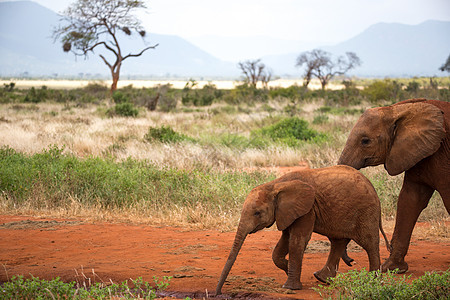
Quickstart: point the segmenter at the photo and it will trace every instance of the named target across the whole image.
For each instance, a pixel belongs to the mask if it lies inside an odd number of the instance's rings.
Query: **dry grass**
[[[215,168],[238,168],[258,166],[292,166],[306,160],[313,168],[334,164],[337,160],[338,152],[335,145],[326,145],[318,154],[316,145],[307,144],[295,149],[285,146],[274,145],[263,149],[252,148],[237,150],[225,146],[217,145],[208,146],[191,143],[178,143],[174,144],[148,143],[143,138],[150,126],[170,125],[175,131],[186,134],[196,139],[203,139],[208,136],[219,136],[225,133],[234,133],[248,136],[251,130],[264,126],[264,119],[270,115],[266,112],[259,112],[232,114],[212,114],[207,111],[188,113],[184,112],[172,113],[164,113],[141,111],[138,118],[115,117],[110,119],[102,115],[98,106],[74,107],[46,103],[38,104],[3,105],[0,115],[0,128],[0,146],[7,145],[19,151],[31,154],[40,152],[52,145],[65,146],[65,152],[81,157],[113,155],[119,159],[132,158],[149,160],[160,166],[165,166],[189,169],[196,167]],[[298,114],[306,119],[313,117],[313,107],[317,108],[318,104],[307,104],[308,108]],[[331,126],[337,126],[335,119],[331,124],[318,126],[318,130],[326,131]],[[345,135],[341,134],[338,138],[341,144],[345,143]],[[343,123],[350,124],[353,119],[344,118]]]
[[[251,131],[265,125],[272,119],[276,119],[287,103],[277,102],[268,103],[276,111],[267,113],[260,105],[248,108],[249,112],[226,113],[220,111],[225,105],[216,105],[193,112],[176,112],[168,113],[141,111],[137,118],[114,117],[109,119],[104,113],[108,104],[99,105],[72,106],[48,103],[32,104],[2,104],[0,111],[0,146],[9,146],[18,151],[31,154],[38,153],[52,145],[65,146],[65,152],[80,157],[92,156],[112,157],[120,161],[129,157],[141,160],[148,160],[157,166],[191,170],[196,169],[223,171],[259,167],[295,166],[305,161],[312,168],[323,167],[336,164],[341,150],[358,115],[328,115],[328,122],[313,125],[314,129],[330,134],[329,141],[318,145],[314,143],[305,143],[295,148],[273,144],[265,148],[234,148],[208,141],[227,133],[233,133],[248,137]],[[80,218],[91,220],[135,222],[151,224],[167,224],[178,225],[190,228],[218,228],[225,230],[234,229],[239,219],[240,209],[238,205],[230,210],[212,212],[202,204],[191,206],[150,207],[146,204],[136,204],[132,209],[104,209],[99,207],[82,205],[78,199],[71,199],[66,207],[35,210],[32,201],[45,201],[45,199],[30,199],[30,205],[12,209],[4,195],[0,195],[0,213],[32,214],[68,218]],[[383,216],[388,221],[392,221],[395,217],[396,200],[401,186],[402,176],[391,177],[387,175],[383,166],[368,168],[362,171],[374,184],[382,202]],[[449,236],[445,223],[450,220],[439,195],[435,195],[427,208],[422,214],[419,220],[426,221],[432,220],[432,226],[423,235],[440,236]],[[149,126],[169,125],[176,131],[206,142],[202,143],[181,142],[172,144],[150,143],[143,139]],[[302,103],[297,115],[312,123],[322,102]],[[212,113],[215,108],[219,113]]]

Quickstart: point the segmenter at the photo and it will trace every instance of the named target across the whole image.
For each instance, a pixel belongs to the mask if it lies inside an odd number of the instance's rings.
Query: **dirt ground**
[[[31,275],[46,279],[51,279],[58,276],[65,281],[77,281],[86,282],[88,277],[94,281],[117,282],[141,276],[152,283],[153,277],[172,276],[169,287],[161,296],[204,298],[212,298],[218,280],[234,238],[234,232],[224,233],[212,230],[194,231],[171,227],[158,227],[142,225],[101,223],[89,223],[78,220],[44,219],[26,216],[0,215],[0,282],[6,281],[14,275]],[[329,246],[325,237],[314,234],[304,258],[302,276],[303,290],[291,291],[280,288],[287,277],[281,270],[277,269],[271,260],[271,253],[281,233],[277,231],[266,230],[248,236],[224,287],[222,298],[269,299],[314,299],[320,297],[312,288],[319,284],[312,274],[325,263]],[[447,270],[450,266],[450,243],[413,239],[407,258],[411,270],[407,272],[415,277],[423,275],[425,271],[438,270]],[[354,245],[349,248],[349,254],[358,262],[353,268],[358,269],[369,266],[366,253]],[[384,260],[389,254],[381,242],[381,256]],[[351,269],[341,262],[340,271],[344,272]],[[430,226],[426,222],[417,226]]]

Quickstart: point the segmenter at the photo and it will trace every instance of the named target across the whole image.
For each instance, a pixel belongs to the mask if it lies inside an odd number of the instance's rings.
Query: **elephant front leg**
[[[341,256],[342,256],[346,249],[348,243],[349,243],[350,239],[330,239],[331,247],[329,255],[326,263],[324,267],[320,270],[314,273],[314,276],[320,281],[326,283],[328,278],[337,276],[336,274]]]
[[[288,255],[289,249],[289,230],[284,230],[281,237],[273,251],[272,256],[273,261],[276,266],[282,270],[287,274],[288,274],[288,261],[286,258],[287,253]]]
[[[382,272],[389,270],[399,269],[399,273],[405,273],[408,269],[408,265],[404,259],[407,253],[412,233],[416,222],[421,212],[427,205],[434,190],[427,186],[413,182],[408,179],[408,174],[405,174],[404,182],[398,199],[396,221],[393,236],[391,242],[392,251],[388,259],[382,264]]]
[[[288,278],[286,282],[282,287],[288,289],[297,290],[302,289],[302,285],[300,281],[302,264],[303,255],[307,244],[310,240],[314,225],[314,215],[312,211],[307,214],[296,220],[289,228],[289,250],[288,273]]]

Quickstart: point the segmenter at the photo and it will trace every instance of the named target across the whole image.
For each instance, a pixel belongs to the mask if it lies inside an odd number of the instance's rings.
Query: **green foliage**
[[[185,141],[189,141],[193,142],[195,140],[187,136],[176,132],[169,126],[164,126],[164,125],[160,127],[150,127],[147,133],[145,134],[144,139],[150,142],[155,141],[161,142],[164,143],[171,143]]]
[[[0,286],[0,298],[3,299],[92,299],[109,299],[113,298],[128,299],[155,299],[156,295],[155,290],[162,291],[169,285],[170,277],[164,277],[161,282],[154,276],[154,286],[140,277],[135,280],[131,279],[131,286],[126,280],[119,284],[113,283],[95,283],[88,285],[75,282],[74,281],[66,283],[61,281],[59,277],[48,281],[37,277],[25,278],[22,276],[15,276],[9,281]]]
[[[306,88],[302,86],[295,85],[294,85],[284,88],[283,87],[271,88],[269,91],[269,97],[273,99],[279,98],[298,99],[303,99],[304,97],[308,92],[307,88]]]
[[[359,89],[357,89],[353,82],[349,81],[344,81],[345,88],[340,90],[328,90],[324,91],[323,95],[325,99],[326,105],[335,105],[333,106],[339,105],[343,106],[354,105],[359,105],[362,100],[361,94]]]
[[[4,83],[4,91],[8,92],[12,92],[14,90],[15,84],[14,82],[10,82],[9,84]]]
[[[201,202],[207,207],[211,206],[212,211],[229,207],[235,208],[244,200],[247,193],[255,186],[273,179],[272,175],[264,173],[226,172],[206,172],[199,170],[160,169],[147,161],[128,159],[121,162],[93,157],[82,159],[63,154],[63,149],[53,146],[43,152],[28,156],[7,147],[0,148],[0,187],[11,206],[18,207],[25,205],[36,209],[45,208],[64,208],[71,205],[70,199],[76,199],[87,207],[92,206],[107,208],[131,208],[139,205],[150,206],[157,209],[167,208],[176,205],[196,205]]]
[[[337,115],[359,115],[363,113],[364,111],[364,109],[357,109],[346,107],[337,107],[323,106],[316,110],[319,112],[324,114],[327,113]]]
[[[325,299],[396,299],[400,300],[421,299],[446,299],[450,293],[450,271],[440,272],[428,272],[423,276],[411,281],[411,276],[398,276],[395,271],[390,271],[383,273],[376,271],[369,272],[364,269],[360,271],[352,270],[346,273],[340,273],[334,278],[330,278],[328,287],[320,284],[318,289],[314,289]]]
[[[135,107],[133,103],[128,102],[124,102],[122,103],[116,104],[113,108],[108,110],[107,113],[112,116],[112,115],[128,117],[136,117],[139,113],[139,109]]]
[[[402,90],[402,85],[396,81],[393,81],[389,79],[383,80],[377,80],[372,83],[368,86],[362,91],[362,95],[366,97],[370,101],[374,103],[381,100],[390,100],[396,102],[400,97]]]
[[[38,103],[43,102],[47,99],[48,95],[46,86],[42,86],[41,89],[36,89],[33,87],[31,88],[25,96],[23,102],[30,103]]]
[[[230,104],[238,104],[242,103],[253,104],[256,102],[263,102],[267,101],[269,97],[267,89],[258,89],[247,83],[241,84],[243,85],[238,85],[232,90],[223,97],[224,101]]]
[[[410,81],[407,85],[405,89],[405,91],[413,93],[417,93],[420,88],[420,83],[414,80],[412,81]]]
[[[298,145],[300,141],[320,140],[325,138],[325,135],[321,134],[310,128],[308,122],[304,120],[297,117],[292,117],[283,119],[276,123],[272,125],[267,126],[252,132],[252,137],[255,138],[259,136],[267,138],[275,142],[285,144],[289,146],[294,147]]]
[[[217,99],[222,98],[223,92],[217,89],[215,85],[211,84],[207,84],[201,89],[193,89],[197,84],[195,80],[191,80],[191,81],[187,83],[182,92],[181,100],[183,105],[206,106],[210,105]]]
[[[200,108],[214,103],[223,102],[232,105],[246,104],[251,105],[258,103],[267,104],[268,99],[279,101],[287,100],[292,103],[284,108],[286,112],[295,115],[298,105],[305,101],[323,100],[326,106],[341,107],[361,104],[365,99],[376,105],[386,105],[378,101],[396,102],[405,99],[420,97],[445,101],[450,101],[450,95],[448,83],[448,78],[438,78],[421,78],[393,80],[389,79],[370,81],[358,81],[358,86],[365,86],[363,91],[357,88],[355,81],[343,81],[345,88],[340,90],[310,90],[302,86],[294,85],[284,88],[279,87],[267,89],[259,89],[247,84],[238,85],[234,89],[222,90],[210,83],[198,89],[196,80],[192,80],[182,89],[175,89],[169,85],[162,85],[152,88],[135,88],[131,85],[122,88],[115,91],[112,97],[115,104],[130,103],[137,107],[141,106],[149,108],[149,103],[158,97],[158,108],[164,112],[174,111],[179,101],[185,106],[195,106]],[[109,97],[109,88],[101,82],[91,82],[86,87],[66,90],[62,89],[50,89],[46,87],[25,89],[17,89],[15,83],[11,82],[0,89],[0,103],[17,103],[24,102],[28,103],[57,102],[63,103],[74,102],[79,105],[98,102]],[[115,110],[108,111],[110,115],[115,115]],[[265,106],[269,112],[273,110],[269,106]]]
[[[117,90],[112,94],[113,101],[117,104],[121,104],[127,102],[129,102],[129,96],[122,92],[123,91]]]

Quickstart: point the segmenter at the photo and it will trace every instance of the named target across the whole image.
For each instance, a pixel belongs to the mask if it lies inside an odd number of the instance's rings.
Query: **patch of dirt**
[[[170,297],[213,298],[216,285],[234,239],[234,232],[222,233],[214,230],[190,231],[180,228],[125,224],[93,223],[70,220],[53,220],[19,216],[0,215],[0,282],[5,282],[14,275],[35,276],[46,279],[51,279],[59,276],[65,281],[79,280],[87,277],[94,281],[109,281],[120,282],[132,278],[143,277],[145,281],[153,282],[153,277],[172,276],[168,289],[159,295]],[[264,299],[318,299],[320,295],[312,289],[320,284],[312,275],[325,264],[329,247],[326,237],[314,234],[304,257],[302,275],[303,290],[292,291],[281,288],[287,276],[272,263],[271,253],[281,234],[277,231],[265,230],[248,236],[222,290],[224,294],[217,298]],[[437,241],[425,241],[417,239],[413,236],[413,240],[407,258],[410,268],[407,274],[413,274],[413,278],[423,275],[425,271],[439,270],[444,271],[450,267],[450,243],[448,239]],[[341,262],[340,272],[369,267],[366,253],[353,247],[349,247],[349,255],[357,261],[356,265],[350,268]],[[380,249],[382,260],[388,257],[387,250],[381,245]],[[416,227],[430,226],[426,223],[419,223]]]
[[[38,228],[42,229],[53,230],[56,226],[73,225],[77,225],[82,223],[78,221],[67,221],[45,220],[44,221],[38,220],[32,220],[28,219],[26,220],[16,221],[0,224],[0,229],[4,228],[7,229],[21,229],[34,228],[34,229]]]

